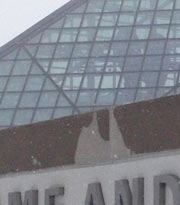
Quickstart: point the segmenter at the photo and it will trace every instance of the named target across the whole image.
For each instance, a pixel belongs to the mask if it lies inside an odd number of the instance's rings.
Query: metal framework
[[[153,99],[168,95],[178,94],[180,82],[179,76],[180,50],[180,1],[175,0],[74,0],[55,12],[45,19],[0,49],[0,127],[3,128],[42,121],[104,108],[112,106],[126,104],[140,101]]]

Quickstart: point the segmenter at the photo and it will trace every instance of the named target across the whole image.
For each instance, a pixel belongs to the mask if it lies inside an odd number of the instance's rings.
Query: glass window
[[[176,0],[175,3],[175,9],[180,9],[180,1]]]
[[[113,42],[111,46],[111,48],[110,55],[113,56],[122,56],[126,55],[128,44],[127,42]]]
[[[74,50],[73,55],[71,56],[76,57],[88,57],[89,55],[90,50],[91,46],[91,44],[87,44],[83,43],[85,44],[76,44]]]
[[[14,120],[13,125],[17,125],[15,126],[20,125],[29,124],[31,121],[33,113],[33,110],[18,110],[16,113]]]
[[[13,116],[14,110],[0,110],[0,125],[3,126],[9,126],[12,120]]]
[[[123,2],[122,11],[126,10],[133,11],[131,10],[136,10],[138,8],[139,0],[126,0]]]
[[[178,72],[179,71],[174,72],[176,71],[172,71],[166,72],[168,71],[164,71],[160,73],[159,86],[160,87],[164,87],[175,86],[177,82]]]
[[[133,27],[118,27],[120,28],[116,28],[115,37],[114,35],[114,40],[129,40],[131,36],[132,28]]]
[[[55,50],[55,45],[40,45],[36,56],[38,57],[36,58],[51,58],[53,54],[54,48]]]
[[[57,86],[61,87],[64,79],[64,75],[56,74],[51,74],[52,81],[53,80],[56,84]]]
[[[127,57],[126,60],[125,64],[124,71],[137,71],[141,70],[142,65],[143,57]]]
[[[85,14],[84,17],[83,24],[82,22],[82,27],[96,27],[98,25],[100,17],[100,14]]]
[[[119,17],[118,24],[119,26],[126,25],[133,25],[134,23],[135,17],[135,13],[133,12],[127,12],[125,13],[121,13]]]
[[[57,88],[54,82],[53,82],[48,79],[46,79],[44,85],[43,90],[50,91],[57,91]]]
[[[54,74],[58,74],[65,73],[67,69],[68,63],[68,61],[66,60],[54,60],[51,65],[49,72],[49,73]]]
[[[76,39],[78,32],[78,30],[76,29],[72,29],[68,28],[70,29],[63,29],[62,34],[61,32],[60,42],[74,42]]]
[[[145,88],[150,87],[154,87],[156,86],[159,74],[159,72],[143,72],[141,75],[140,81],[139,84],[140,87],[147,87]]]
[[[98,92],[94,91],[80,91],[80,93],[77,101],[77,105],[80,106],[91,106],[95,104],[94,101],[95,101],[96,93]]]
[[[133,41],[135,42],[132,41],[129,46],[128,55],[143,55],[145,53],[146,45],[147,42],[145,41]]]
[[[109,28],[103,29],[105,28],[99,28],[97,33],[96,40],[99,41],[108,41],[112,39],[112,35],[113,35],[114,28]]]
[[[153,26],[152,29],[150,37],[152,39],[160,39],[167,38],[168,30],[168,26],[162,26],[158,25],[160,26]]]
[[[94,57],[107,56],[110,44],[111,43],[95,43],[92,50],[91,55],[92,56]]]
[[[19,91],[23,90],[23,89],[25,82],[25,77],[11,77],[8,83],[7,90],[10,91]]]
[[[33,90],[38,91],[36,90],[41,90],[45,77],[43,76],[31,76],[29,77],[28,78],[27,83],[25,89],[26,90]]]
[[[101,88],[105,89],[110,88],[117,88],[119,82],[120,76],[121,75],[113,74],[106,74],[103,76],[102,85],[101,83]]]
[[[179,54],[180,52],[180,40],[169,40],[167,43],[166,49],[166,53],[171,54]]]
[[[5,93],[2,99],[1,106],[1,108],[15,108],[17,105],[19,100],[20,94],[21,93]]]
[[[65,81],[63,87],[64,89],[69,90],[74,90],[79,89],[80,83],[81,85],[82,75],[66,75]]]
[[[87,28],[85,29],[81,29],[78,36],[78,40],[76,40],[82,42],[87,41],[93,41],[95,36],[96,30],[96,29],[91,28]]]
[[[162,58],[162,56],[146,56],[144,61],[143,68],[144,71],[153,71],[160,70],[161,66]]]
[[[164,56],[163,60],[163,64],[162,69],[165,70],[179,70],[180,60],[180,56],[178,55],[172,55],[168,56],[169,55],[165,56]]]
[[[178,25],[173,25],[175,26],[171,25],[170,27],[169,38],[180,38],[180,26]]]
[[[117,18],[118,15],[116,14],[108,14],[104,13],[102,16],[100,26],[114,26],[116,24]]]
[[[99,105],[113,105],[113,104],[115,97],[115,90],[101,90],[98,94],[97,100],[96,104]]]
[[[169,24],[170,22],[171,16],[171,12],[169,11],[158,11],[160,12],[156,12],[154,20],[154,24]]]
[[[60,32],[60,30],[45,30],[41,41],[43,43],[53,43],[57,42]]]
[[[53,57],[58,58],[66,58],[70,57],[70,56],[72,52],[73,45],[71,44],[59,44],[56,49],[55,54],[55,56]]]
[[[99,1],[95,0],[90,0],[92,1],[89,1],[87,9],[86,13],[87,12],[101,12],[103,8],[104,4],[104,0]]]
[[[66,96],[67,96],[70,101],[74,103],[75,103],[77,96],[78,91],[73,90],[73,91],[66,90],[64,93],[65,94],[63,97],[61,94],[60,99],[58,103],[58,106],[63,107],[61,106],[72,107],[72,105],[70,105],[70,104],[65,97]]]
[[[41,35],[42,37],[42,31],[41,33],[37,35],[28,41],[27,43],[29,44],[33,43],[31,44],[35,43],[39,43],[40,41]]]
[[[1,61],[0,64],[0,75],[9,75],[10,73],[14,62],[12,61]]]
[[[28,60],[26,59],[30,60],[30,57],[28,53],[23,49],[21,49],[17,57],[18,61],[20,59],[21,60],[25,59]]]
[[[134,102],[135,94],[136,90],[134,89],[119,89],[119,91],[117,95],[117,99],[115,103],[117,105],[122,104],[120,105],[127,104]]]
[[[164,52],[165,41],[149,41],[148,47],[147,50],[147,54],[151,54],[155,55],[156,54],[163,54]]]
[[[33,122],[43,121],[48,120],[50,120],[52,115],[53,109],[37,109],[37,110],[34,117]]]
[[[71,28],[75,27],[79,27],[81,22],[82,16],[83,15],[75,15],[69,14],[71,15],[67,15],[66,18],[64,26],[66,28],[67,27]]]
[[[136,88],[138,85],[139,73],[123,73],[123,77],[121,79],[120,88]]]
[[[147,100],[154,99],[155,91],[155,89],[138,89],[136,97],[136,102],[143,101]]]
[[[16,58],[18,51],[18,49],[16,49],[16,50],[8,54],[1,59],[6,60],[4,59],[8,60],[14,60]]]
[[[82,5],[72,11],[71,13],[83,13],[87,4],[88,3],[83,3]]]
[[[8,78],[6,77],[1,77],[0,80],[0,91],[2,92],[5,88],[7,81]]]
[[[159,0],[158,2],[157,9],[161,9],[159,10],[166,9],[172,9],[173,8],[174,0],[167,0],[169,1],[165,0]]]
[[[38,105],[38,107],[54,107],[55,105],[58,94],[58,92],[43,92],[41,95]]]
[[[136,39],[137,41],[137,39],[142,40],[148,39],[150,31],[150,27],[149,26],[145,26],[139,27],[141,26],[137,27],[138,26],[134,27],[132,38],[132,39]]]
[[[121,72],[122,70],[123,65],[124,61],[124,57],[108,57],[108,59],[106,65],[105,72]]]
[[[157,1],[142,0],[141,0],[140,6],[140,10],[154,10],[156,6]]]
[[[72,110],[74,109],[70,108],[56,108],[54,115],[54,118],[58,118],[72,115]]]
[[[175,24],[177,23],[178,25],[180,22],[180,15],[179,11],[174,11],[172,19],[172,23]]]
[[[100,83],[101,77],[101,75],[97,74],[88,74],[87,76],[86,74],[83,80],[82,89],[98,89]]]
[[[14,68],[13,69],[12,75],[23,75],[28,74],[28,73],[30,69],[30,67],[32,62],[30,61],[17,61],[15,64]]]
[[[86,67],[87,61],[87,59],[72,59],[71,58],[69,67],[67,71],[69,73],[84,73]]]
[[[108,0],[107,2],[106,0],[105,9],[104,7],[104,12],[118,12],[122,3],[122,0]]]
[[[147,12],[138,12],[136,20],[136,25],[150,25],[152,22],[153,16],[153,12],[149,12],[145,11]]]
[[[31,107],[36,107],[36,105],[39,95],[39,93],[35,92],[31,93],[23,93],[23,95],[22,95],[19,107],[23,108],[28,107],[26,108]]]
[[[105,60],[106,62],[105,58],[90,58],[88,62],[87,71],[85,72],[102,72],[104,70]]]
[[[49,28],[62,28],[63,23],[64,19],[60,19],[62,20],[59,20],[50,26]]]

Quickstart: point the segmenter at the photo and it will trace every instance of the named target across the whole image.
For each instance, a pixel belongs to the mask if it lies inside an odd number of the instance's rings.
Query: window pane
[[[98,93],[97,102],[96,104],[99,105],[113,105],[114,100],[115,96],[115,90],[110,90],[104,91],[105,90],[101,91]]]
[[[32,62],[30,61],[17,61],[13,69],[13,70],[12,74],[15,75],[19,75],[28,74],[30,67]]]
[[[149,25],[148,27],[146,26],[142,26],[144,27],[135,27],[133,31],[132,39],[137,39],[141,40],[148,39],[150,30],[150,29]]]
[[[0,110],[0,122],[1,126],[9,126],[12,120],[13,115],[14,111],[15,110]]]
[[[124,73],[123,76],[122,80],[121,78],[120,88],[133,88],[137,87],[138,83],[139,73]]]
[[[82,22],[82,27],[96,27],[98,24],[100,18],[100,14],[86,14],[84,17],[83,24]]]
[[[152,29],[150,38],[153,39],[160,39],[167,38],[168,28],[168,26],[153,26]]]
[[[58,92],[43,92],[41,95],[38,105],[38,107],[54,107],[55,105],[58,94]]]
[[[40,45],[36,56],[38,57],[36,58],[51,58],[55,47],[54,45]]]
[[[92,59],[89,59],[87,68],[87,72],[102,72],[104,68],[105,60],[104,58],[96,58],[98,59],[94,58],[90,58]]]
[[[145,71],[149,71],[160,70],[162,60],[162,56],[146,56],[144,61],[143,70]]]
[[[94,57],[107,56],[109,48],[109,43],[98,43],[94,44],[91,55],[92,56]]]
[[[115,42],[113,43],[112,43],[110,55],[113,56],[122,56],[126,55],[127,48],[128,44],[127,42]]]
[[[1,108],[14,108],[16,107],[19,100],[20,94],[21,93],[6,93],[3,97],[2,99]]]
[[[76,38],[78,31],[77,29],[63,29],[62,34],[61,32],[60,42],[73,42],[77,39]]]
[[[66,58],[70,57],[72,50],[73,45],[71,44],[62,44],[58,45],[56,50],[55,53],[55,58]]]
[[[163,54],[164,51],[165,41],[149,41],[148,47],[147,50],[147,54]]]
[[[99,85],[101,79],[101,75],[95,74],[89,74],[85,76],[83,80],[82,89],[96,89],[100,86]]]
[[[137,71],[141,70],[142,65],[143,57],[127,57],[126,60],[125,64],[124,71]]]
[[[102,17],[101,21],[100,26],[114,26],[116,24],[117,18],[118,15],[116,14],[103,14]]]
[[[131,10],[129,11],[133,10],[136,10],[138,7],[139,0],[125,0],[123,3],[122,9],[123,11],[126,10]]]
[[[33,92],[35,93],[24,93],[21,99],[20,103],[20,107],[23,107],[21,108],[26,107],[35,107],[39,96],[39,93]]]
[[[15,118],[13,124],[14,125],[18,126],[19,125],[29,124],[31,121],[32,116],[33,114],[33,110],[18,110],[16,113]]]
[[[170,22],[171,16],[171,12],[167,11],[163,11],[159,12],[156,12],[155,19],[154,20],[154,24],[169,24]]]
[[[123,104],[128,104],[133,102],[134,101],[135,91],[137,90],[133,89],[120,89],[120,91],[119,91],[117,96],[116,105]]]
[[[82,41],[80,42],[89,41],[93,41],[95,35],[96,29],[91,29],[93,28],[89,29],[81,29],[78,36],[78,40],[76,41]]]
[[[159,10],[166,9],[172,9],[173,8],[174,0],[167,0],[169,1],[165,0],[159,0],[158,2],[157,9],[161,9]]]
[[[179,54],[180,52],[180,40],[169,40],[167,43],[166,49],[166,53],[171,54]]]
[[[108,88],[117,88],[119,82],[120,76],[120,75],[115,74],[111,74],[107,75],[107,74],[103,76],[102,85],[101,83],[101,88],[105,89]]]
[[[25,89],[26,90],[36,90],[34,91],[38,90],[41,90],[45,77],[43,76],[30,76],[27,81],[27,83]]]
[[[159,86],[167,87],[176,85],[177,81],[178,72],[174,72],[172,71],[166,72],[167,71],[163,72],[160,73]]]
[[[141,0],[140,6],[140,10],[151,10],[155,9],[156,3],[158,1],[153,1]]]
[[[1,77],[0,80],[0,91],[3,91],[5,88],[7,81],[8,78],[6,77]]]
[[[108,41],[112,39],[112,35],[113,35],[114,28],[105,29],[101,28],[99,28],[99,31],[98,29],[96,40],[99,41]]]
[[[174,25],[170,26],[170,29],[169,38],[180,38],[180,26],[177,25],[173,26]]]
[[[5,62],[1,61],[0,64],[0,75],[9,75],[10,72],[12,68],[14,62],[12,61],[3,61]]]
[[[132,29],[132,27],[120,27],[116,29],[114,40],[129,40],[131,35]]]
[[[69,90],[74,90],[79,89],[80,84],[82,79],[82,75],[66,75],[65,81],[63,87],[64,89]]]
[[[119,11],[120,7],[122,3],[122,0],[108,0],[107,2],[106,0],[105,9],[104,7],[104,12],[115,12]]]
[[[25,82],[25,77],[11,77],[8,83],[7,90],[10,91],[19,91],[23,90],[23,89]]]
[[[174,11],[172,21],[172,23],[175,23],[173,24],[178,23],[179,25],[180,21],[180,15],[179,11]]]
[[[164,56],[163,60],[163,64],[162,69],[165,70],[179,70],[180,62],[180,56],[178,55],[179,56],[173,55],[169,55],[171,56]]]
[[[136,25],[150,25],[152,22],[153,16],[153,12],[140,12],[137,14]]]
[[[133,12],[130,12],[126,13],[121,13],[119,18],[118,25],[133,25],[135,18],[135,13]]]
[[[69,73],[84,73],[87,62],[87,60],[85,59],[71,59],[69,67],[67,71]]]
[[[151,100],[149,99],[154,99],[155,89],[138,89],[136,98],[136,102],[140,101]]]
[[[60,32],[60,30],[46,30],[43,35],[41,42],[44,43],[53,43],[57,42]]]
[[[83,15],[67,15],[66,18],[65,22],[64,27],[71,27],[69,28],[75,27],[79,27],[81,22],[82,16]]]
[[[148,42],[142,41],[138,41],[136,42],[131,42],[129,47],[129,51],[128,54],[131,55],[143,55],[145,53],[146,43]]]
[[[58,74],[65,73],[67,69],[68,61],[66,60],[54,60],[51,65],[49,72],[49,73],[54,74]]]
[[[95,98],[96,94],[96,91],[80,91],[80,92],[77,103],[78,106],[89,106],[94,105]]]
[[[139,86],[142,87],[155,87],[157,83],[159,73],[157,72],[146,72],[144,73],[143,74],[142,72],[140,81]]]
[[[99,1],[95,0],[91,0],[90,2],[89,0],[88,9],[87,7],[87,12],[101,12],[103,8],[104,2],[104,0]]]
[[[51,117],[53,109],[38,109],[35,114],[35,116],[33,120],[33,122],[35,122],[49,120],[51,119]]]
[[[73,57],[87,57],[89,54],[91,46],[91,44],[76,44],[75,49],[74,47]]]

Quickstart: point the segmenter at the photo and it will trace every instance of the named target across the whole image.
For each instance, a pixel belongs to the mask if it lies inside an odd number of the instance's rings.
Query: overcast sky
[[[0,0],[0,46],[4,45],[6,43],[27,29],[60,7],[64,4],[70,0],[4,0],[6,1]]]

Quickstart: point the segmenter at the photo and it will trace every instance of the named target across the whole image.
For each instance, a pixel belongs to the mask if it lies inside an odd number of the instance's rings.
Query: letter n
[[[86,196],[85,205],[105,205],[105,204],[102,191],[101,184],[99,183],[93,183],[88,185],[88,190]]]
[[[180,180],[177,176],[171,175],[162,175],[158,176],[155,176],[154,179],[154,205],[165,205],[166,186],[168,186],[172,192],[173,200],[173,201],[172,205],[179,205],[180,203]]]
[[[132,193],[131,191],[128,180],[120,180],[115,182],[115,205],[144,205],[144,179],[142,178],[135,178],[134,180],[133,178]]]
[[[21,192],[12,192],[8,194],[8,205],[38,205],[38,190],[29,190],[31,191],[26,191],[25,193],[24,200],[22,203]]]

